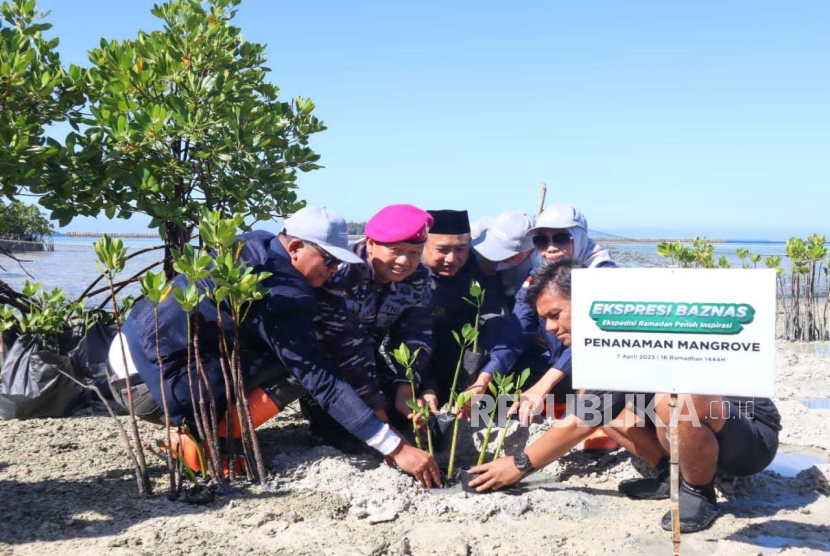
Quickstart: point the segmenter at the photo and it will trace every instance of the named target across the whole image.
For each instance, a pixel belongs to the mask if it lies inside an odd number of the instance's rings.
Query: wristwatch
[[[513,455],[514,460],[514,464],[517,468],[517,469],[523,473],[530,473],[535,470],[531,461],[529,457],[522,451],[521,451]]]

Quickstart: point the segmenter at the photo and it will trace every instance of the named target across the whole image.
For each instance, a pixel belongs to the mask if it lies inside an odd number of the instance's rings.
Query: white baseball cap
[[[533,250],[532,238],[526,236],[527,231],[533,226],[533,219],[519,211],[509,211],[499,215],[495,218],[481,237],[482,241],[474,244],[474,249],[485,258],[491,261],[502,261],[521,253]]]
[[[588,228],[587,221],[582,213],[575,207],[567,203],[556,203],[551,205],[542,212],[537,219],[535,226],[530,229],[526,232],[526,236],[532,236],[541,229],[547,228],[556,229],[564,229],[576,227],[581,228],[587,232]]]
[[[348,228],[344,219],[333,211],[321,206],[308,206],[298,211],[286,219],[284,223],[283,232],[296,238],[316,245],[334,257],[346,263],[359,263],[363,262],[361,258],[348,249]]]

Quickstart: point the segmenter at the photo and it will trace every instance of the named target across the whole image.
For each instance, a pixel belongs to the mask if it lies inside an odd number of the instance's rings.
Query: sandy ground
[[[575,450],[518,490],[487,495],[466,495],[457,488],[429,493],[373,456],[347,456],[328,447],[315,446],[303,419],[290,408],[262,430],[262,441],[272,472],[267,487],[240,485],[238,491],[203,507],[168,501],[163,496],[135,497],[131,472],[112,422],[96,407],[65,419],[0,422],[0,553],[21,554],[204,554],[516,554],[521,552],[583,554],[668,553],[671,537],[658,525],[668,502],[634,502],[617,494],[618,481],[639,475],[631,456],[622,450],[596,458]],[[752,478],[724,486],[730,496],[721,498],[721,516],[710,530],[683,536],[685,554],[802,554],[830,552],[830,465],[826,464],[830,450],[830,409],[809,409],[798,400],[830,398],[830,361],[792,351],[783,343],[778,351],[777,402],[783,417],[784,463],[808,468],[799,473],[767,470]],[[548,425],[543,423],[513,433],[506,444],[508,451],[540,435]],[[461,463],[472,464],[480,435],[464,428]],[[164,489],[161,461],[153,460],[156,491]],[[150,426],[142,428],[146,440],[162,436]]]

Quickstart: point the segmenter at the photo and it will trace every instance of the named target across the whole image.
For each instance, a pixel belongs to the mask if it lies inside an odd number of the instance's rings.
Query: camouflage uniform
[[[421,348],[413,368],[417,390],[433,389],[432,378],[429,374],[429,365],[433,349],[432,326],[432,291],[430,285],[430,271],[421,263],[412,275],[401,282],[382,284],[375,280],[372,267],[368,264],[346,264],[317,291],[319,310],[315,323],[324,348],[339,370],[341,377],[350,384],[372,409],[385,409],[388,405],[387,397],[394,399],[394,384],[408,382],[403,368],[391,359],[391,351],[404,342],[413,352]],[[365,241],[360,241],[350,248],[366,262],[368,258]]]

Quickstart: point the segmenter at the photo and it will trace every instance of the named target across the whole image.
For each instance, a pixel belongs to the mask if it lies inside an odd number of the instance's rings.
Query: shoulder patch
[[[528,276],[524,282],[522,286],[522,288],[528,288],[533,281],[533,276]]]

